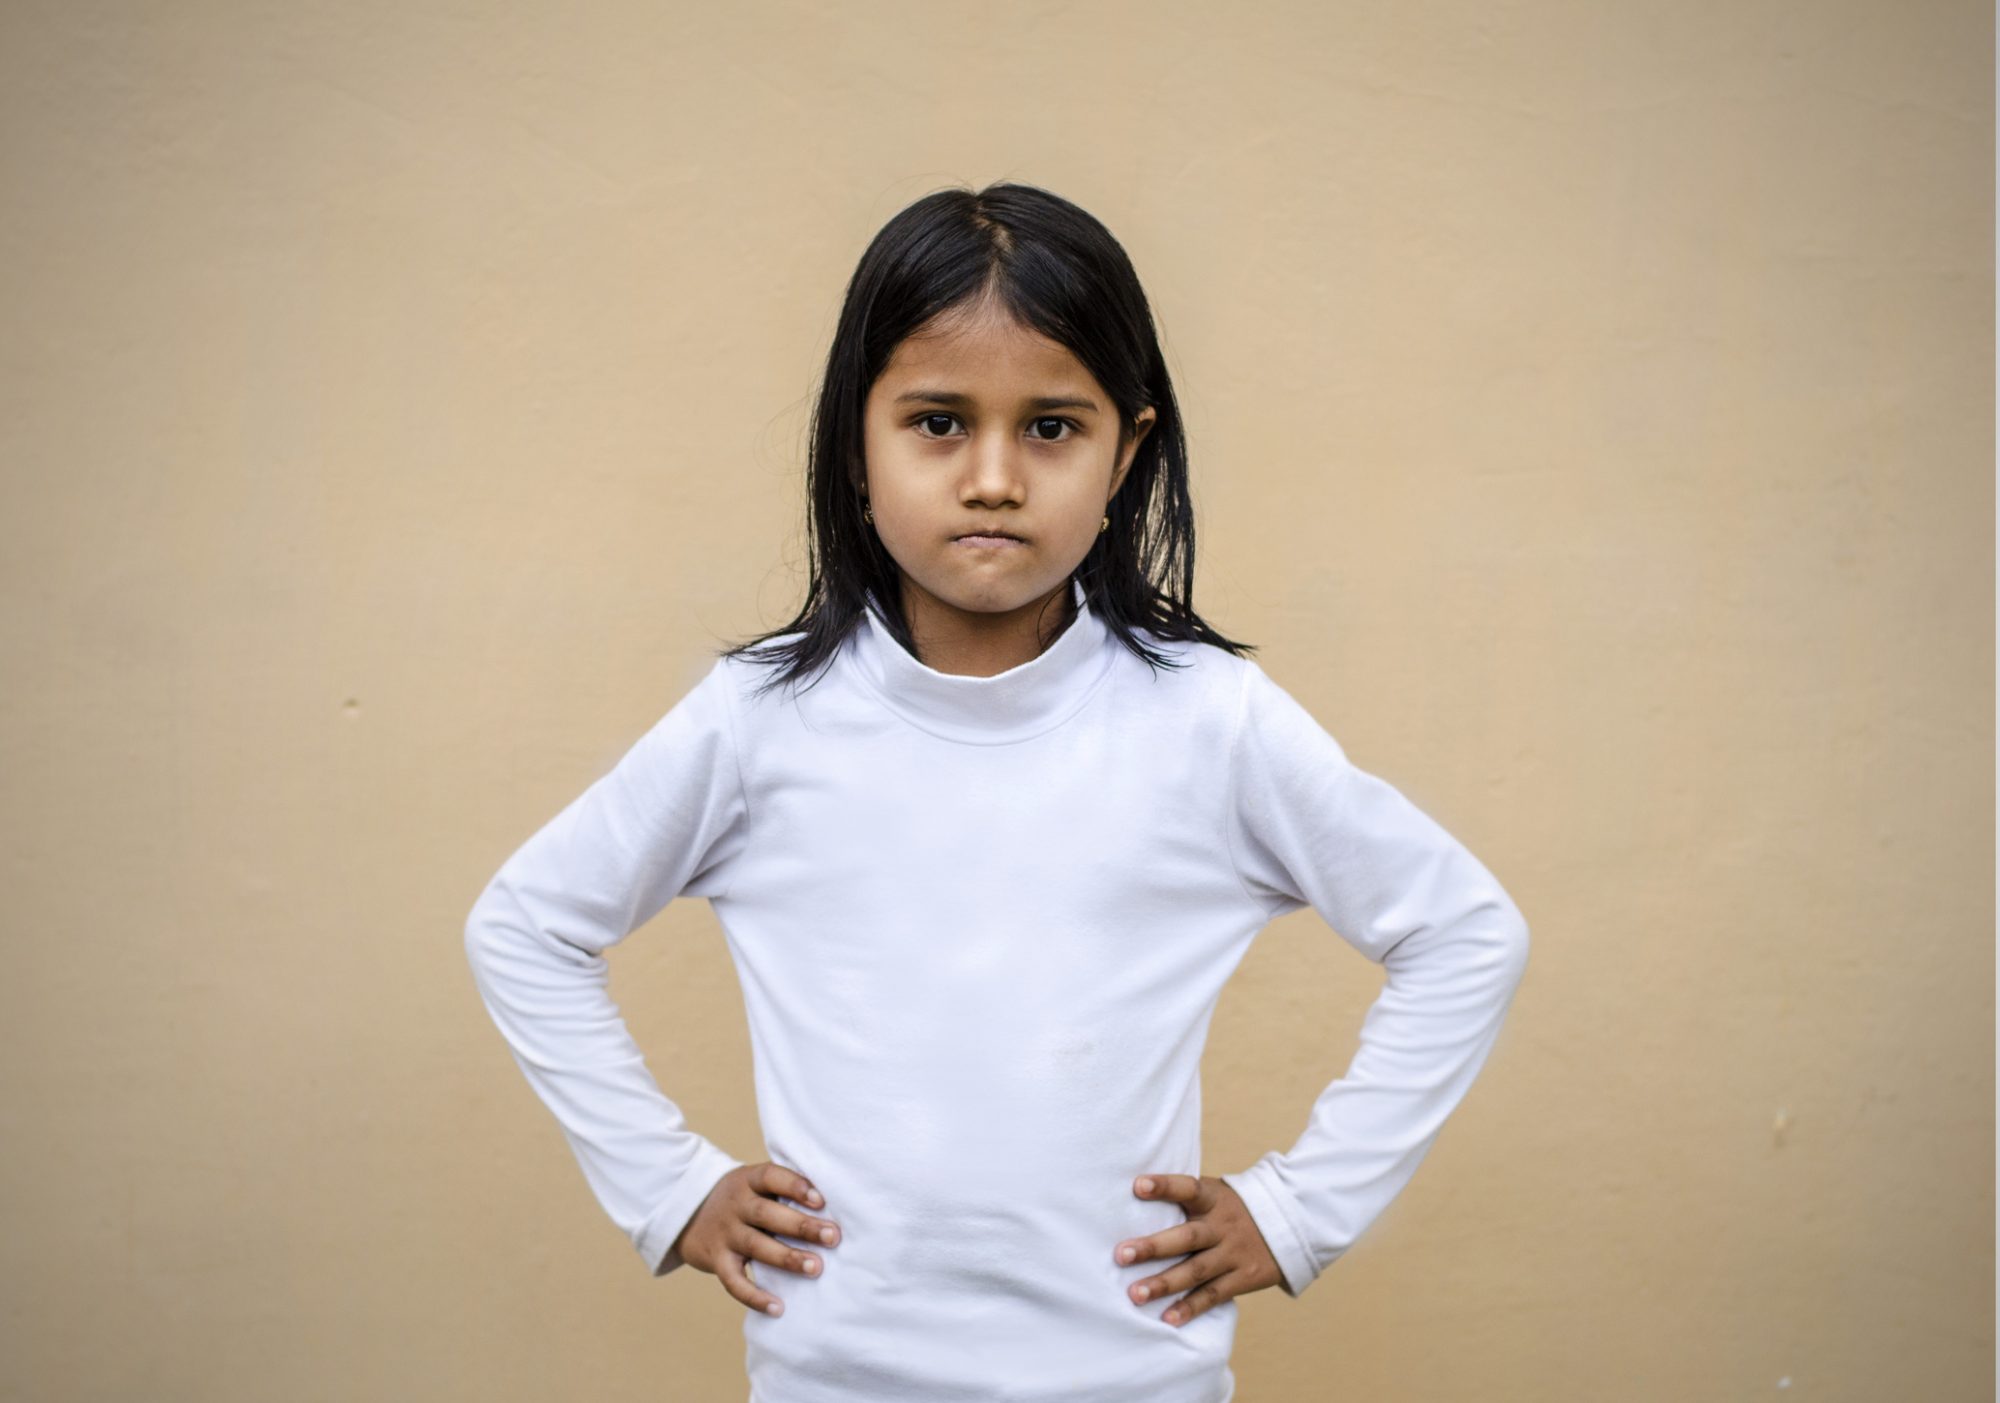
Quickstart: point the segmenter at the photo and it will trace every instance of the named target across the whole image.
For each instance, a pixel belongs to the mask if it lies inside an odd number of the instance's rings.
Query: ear
[[[1152,406],[1148,406],[1134,416],[1134,425],[1130,437],[1123,450],[1112,480],[1110,491],[1113,496],[1128,473],[1139,448],[1147,434],[1157,421],[1157,412]]]

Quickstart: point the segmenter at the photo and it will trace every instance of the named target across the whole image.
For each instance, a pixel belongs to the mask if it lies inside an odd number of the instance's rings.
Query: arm
[[[681,1110],[658,1088],[608,992],[605,950],[649,920],[677,895],[711,896],[724,892],[747,826],[747,809],[733,736],[731,679],[722,660],[604,774],[510,856],[472,907],[463,936],[477,990],[532,1088],[555,1116],[598,1201],[657,1276],[682,1265],[671,1244],[719,1179],[741,1163],[685,1125]]]
[[[1274,917],[1311,905],[1342,938],[1387,971],[1385,987],[1362,1022],[1360,1046],[1346,1073],[1322,1091],[1297,1142],[1284,1154],[1272,1151],[1240,1173],[1221,1175],[1240,1195],[1281,1267],[1286,1294],[1295,1297],[1351,1246],[1405,1186],[1486,1061],[1524,970],[1530,943],[1525,919],[1496,879],[1469,851],[1387,782],[1352,765],[1333,736],[1253,662],[1246,665],[1231,763],[1234,789],[1227,820],[1229,845],[1243,886]]]

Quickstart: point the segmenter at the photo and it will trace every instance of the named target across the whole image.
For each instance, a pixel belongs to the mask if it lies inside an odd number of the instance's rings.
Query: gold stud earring
[[[1108,530],[1109,524],[1109,519],[1107,515],[1103,517],[1100,526],[1100,535]]]
[[[864,502],[864,520],[870,524],[873,524],[872,507]]]

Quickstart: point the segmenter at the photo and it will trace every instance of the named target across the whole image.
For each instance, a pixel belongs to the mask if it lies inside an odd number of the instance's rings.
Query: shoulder
[[[662,685],[666,703],[658,708],[653,730],[683,734],[695,730],[728,733],[733,730],[733,717],[740,703],[741,681],[729,661],[710,652],[695,652],[678,660]]]
[[[727,696],[736,724],[748,734],[761,726],[783,723],[781,719],[802,707],[805,695],[834,672],[841,649],[837,649],[803,678],[788,676],[793,651],[808,636],[802,629],[769,636],[739,653],[712,653],[707,660],[711,668],[703,681]]]
[[[692,652],[678,659],[663,681],[665,700],[658,719],[662,722],[674,717],[681,726],[695,725],[732,729],[758,706],[759,686],[769,674],[771,665],[755,653],[733,655],[710,648]],[[795,634],[765,642],[786,642]]]
[[[1251,689],[1264,674],[1256,661],[1205,641],[1167,637],[1141,628],[1134,635],[1159,661],[1151,661],[1121,644],[1122,668],[1133,690],[1142,693],[1150,703],[1215,721],[1225,734],[1235,727]]]
[[[690,662],[690,682],[698,682],[715,679],[740,695],[746,695],[766,678],[780,669],[786,652],[806,637],[804,631],[793,631],[762,637],[753,643],[740,646],[744,651],[728,652],[714,647]]]
[[[1230,693],[1240,692],[1250,675],[1262,671],[1253,659],[1204,641],[1167,637],[1141,627],[1134,634],[1149,650],[1165,660],[1165,666],[1153,668],[1156,672],[1190,678],[1203,687],[1218,687]],[[1151,666],[1136,655],[1131,660],[1142,667]]]
[[[1275,745],[1312,748],[1339,744],[1315,709],[1281,682],[1256,659],[1204,642],[1161,638],[1147,630],[1140,635],[1179,665],[1177,687],[1184,701],[1204,713],[1222,718],[1233,750],[1240,737],[1251,747]],[[1135,658],[1133,662],[1144,672],[1146,665]]]

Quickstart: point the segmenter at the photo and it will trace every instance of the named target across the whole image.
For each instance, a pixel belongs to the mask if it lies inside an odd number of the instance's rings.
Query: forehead
[[[899,344],[877,383],[877,389],[891,394],[916,384],[974,395],[1003,396],[1066,390],[1084,395],[1097,390],[1095,379],[1067,347],[999,313],[955,316],[911,335]]]

